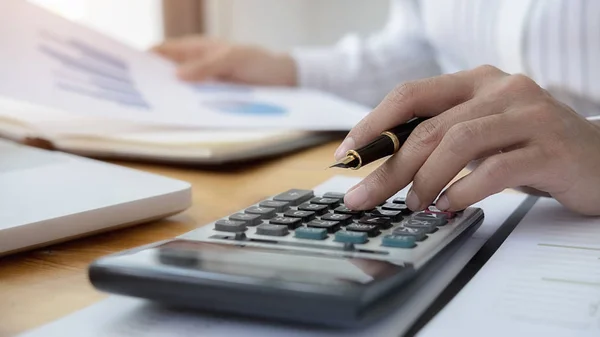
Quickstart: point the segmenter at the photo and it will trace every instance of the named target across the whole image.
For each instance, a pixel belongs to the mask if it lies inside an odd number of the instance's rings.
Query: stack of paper
[[[323,135],[323,131],[348,131],[368,112],[368,108],[324,93],[310,90],[278,87],[258,87],[217,83],[185,84],[176,78],[176,65],[153,54],[132,49],[96,32],[57,16],[25,1],[5,0],[0,3],[0,20],[6,29],[0,29],[0,99],[0,135],[18,140],[28,137],[42,138],[61,150],[99,156],[112,155],[197,162],[216,162],[257,157],[284,152],[330,140],[332,135]]]

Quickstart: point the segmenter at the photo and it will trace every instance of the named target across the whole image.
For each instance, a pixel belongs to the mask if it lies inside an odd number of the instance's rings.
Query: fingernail
[[[344,201],[347,207],[351,209],[359,209],[368,199],[368,195],[366,187],[364,185],[360,185],[346,194]]]
[[[354,149],[355,145],[355,142],[353,138],[349,137],[342,142],[335,152],[334,156],[336,160],[342,159],[346,154],[348,150]]]
[[[418,196],[417,195],[413,190],[410,190],[405,201],[407,206],[412,210],[415,211],[420,210],[421,203]]]
[[[450,207],[449,202],[449,201],[446,195],[442,195],[438,200],[436,203],[436,208],[440,210],[445,211]]]

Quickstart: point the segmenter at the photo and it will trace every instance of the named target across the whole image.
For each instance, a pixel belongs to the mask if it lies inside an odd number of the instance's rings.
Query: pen
[[[358,149],[347,151],[346,156],[341,160],[330,166],[330,168],[336,167],[341,168],[348,168],[356,170],[376,160],[392,155],[397,152],[407,139],[413,130],[422,122],[429,118],[414,118],[409,121],[384,132],[374,140],[368,144]]]

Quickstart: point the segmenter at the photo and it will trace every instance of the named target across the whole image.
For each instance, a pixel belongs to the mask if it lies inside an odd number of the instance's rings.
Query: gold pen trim
[[[358,165],[355,167],[351,167],[352,170],[357,170],[361,168],[362,166],[362,159],[360,155],[354,150],[349,150],[346,155],[349,156],[351,156],[355,158],[359,161]]]
[[[394,145],[394,153],[395,153],[399,150],[400,146],[400,142],[397,136],[391,132],[387,131],[384,132],[380,134],[383,135],[384,135],[390,138],[392,141]]]

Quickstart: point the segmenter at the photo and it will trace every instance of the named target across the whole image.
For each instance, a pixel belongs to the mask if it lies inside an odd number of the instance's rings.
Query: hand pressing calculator
[[[107,292],[144,298],[175,306],[297,322],[340,327],[353,327],[363,325],[402,304],[402,298],[418,289],[417,277],[445,261],[452,251],[481,224],[484,216],[481,209],[472,208],[456,213],[442,212],[432,206],[424,212],[411,212],[402,199],[393,199],[369,211],[354,211],[344,206],[342,193],[327,193],[317,196],[310,190],[292,189],[216,221],[180,237],[99,259],[90,266],[89,277],[94,287]]]

